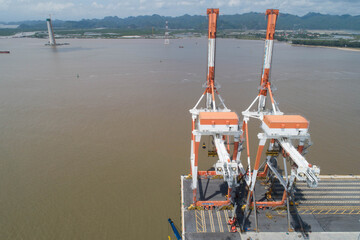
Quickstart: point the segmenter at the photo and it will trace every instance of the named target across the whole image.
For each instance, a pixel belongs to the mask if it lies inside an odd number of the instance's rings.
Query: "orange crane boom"
[[[215,58],[216,40],[217,18],[219,14],[219,9],[207,9],[207,14],[209,19],[208,32],[208,61],[207,82],[207,87],[206,91],[207,95],[207,108],[210,108],[212,104],[213,111],[214,110],[215,110],[215,76]]]
[[[269,83],[271,64],[273,48],[273,43],[277,18],[278,14],[279,14],[279,10],[273,9],[268,9],[266,12],[268,19],[265,46],[264,60],[261,78],[260,87],[260,93],[259,91],[260,96],[258,109],[259,111],[264,110],[267,93],[267,92],[269,88],[270,93],[270,97],[272,98],[272,94],[270,88],[270,81]],[[273,103],[273,99],[271,99],[272,101]]]

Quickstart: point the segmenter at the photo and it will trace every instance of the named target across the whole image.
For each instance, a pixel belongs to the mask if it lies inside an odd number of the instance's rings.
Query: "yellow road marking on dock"
[[[347,210],[354,209],[359,209],[360,211],[360,206],[326,206],[322,205],[324,206],[318,205],[320,206],[300,206],[297,208],[302,209],[335,209],[333,210],[341,208],[342,209],[349,209]]]
[[[315,192],[316,192],[317,189],[329,189],[327,190],[338,189],[351,189],[360,190],[360,185],[358,186],[334,186],[336,187],[331,186],[327,187],[321,186],[316,188],[316,190],[312,191]],[[276,190],[281,190],[285,189],[281,186],[277,186],[273,188]],[[310,192],[306,189],[308,188],[297,188],[297,189],[302,191],[303,192]]]
[[[201,210],[202,221],[203,227],[203,232],[207,232],[206,223],[205,219],[205,215],[204,210]]]
[[[301,214],[319,214],[323,215],[332,214],[353,214],[355,215],[360,214],[360,206],[299,206],[297,211]],[[278,215],[279,214],[286,214],[285,210],[280,210],[282,211],[277,210]]]
[[[225,221],[227,225],[228,230],[230,233],[230,227],[227,223],[228,219],[229,221],[228,211],[226,210],[224,210]]]
[[[355,194],[360,194],[360,191],[319,191],[313,190],[315,191],[305,190],[300,191],[302,192],[298,192],[298,194],[353,194],[357,195]]]
[[[200,232],[199,225],[198,217],[197,214],[197,210],[195,210],[195,220],[196,228],[196,232]]]
[[[218,220],[218,223],[220,232],[224,232],[223,227],[221,215],[219,211],[217,209],[216,211],[217,216]]]
[[[337,187],[331,186],[327,187],[321,186],[316,188],[317,189],[359,189],[360,191],[360,186],[348,186],[350,187],[344,186],[335,186]],[[316,191],[315,189],[314,191]]]
[[[332,198],[353,198],[357,199],[355,198],[360,198],[360,196],[334,196],[330,195],[322,196],[310,196],[306,195],[308,196],[302,196],[305,198],[327,198],[325,199]]]
[[[215,232],[215,229],[213,217],[212,210],[208,210],[209,219],[210,221],[211,231],[214,232]]]
[[[320,204],[318,203],[323,204],[360,204],[360,201],[308,201],[304,200],[306,201],[299,201],[300,203],[313,204]]]
[[[335,182],[319,182],[319,186],[326,185],[360,185],[360,181],[354,182],[356,181],[343,182],[339,182],[333,181]],[[307,183],[296,183],[296,186],[307,186]]]
[[[201,214],[199,210],[195,210],[196,227],[197,232],[202,232],[202,221]],[[201,230],[200,228],[201,226]]]

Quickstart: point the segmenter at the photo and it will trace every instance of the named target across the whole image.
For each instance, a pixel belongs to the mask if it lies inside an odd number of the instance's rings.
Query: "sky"
[[[310,12],[316,12],[324,14],[343,15],[343,14],[360,15],[360,0],[0,0],[0,21],[4,22],[28,20],[42,20],[46,18],[51,14],[53,19],[68,20],[74,20],[98,18],[103,18],[106,16],[117,16],[121,18],[133,16],[158,14],[164,16],[180,16],[185,14],[196,15],[206,15],[206,8],[220,8],[220,14],[230,14],[252,12],[263,12],[269,8],[277,8],[283,13],[288,13],[302,16]]]

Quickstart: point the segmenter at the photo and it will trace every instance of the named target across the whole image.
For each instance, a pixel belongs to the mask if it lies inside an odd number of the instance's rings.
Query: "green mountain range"
[[[195,16],[186,15],[175,17],[167,17],[154,14],[151,16],[142,16],[122,18],[116,17],[106,17],[102,19],[85,19],[78,21],[68,21],[54,20],[53,25],[55,29],[87,29],[100,28],[123,29],[147,29],[151,28],[164,29],[166,20],[170,29],[186,29],[203,30],[207,29],[207,20],[206,16],[194,15]],[[279,30],[309,30],[313,29],[320,30],[360,30],[360,15],[356,16],[346,15],[326,15],[318,13],[309,13],[301,17],[292,14],[280,13],[276,28]],[[266,19],[264,13],[259,13],[251,12],[249,13],[230,15],[220,15],[218,23],[218,29],[224,29],[258,30],[266,28]],[[18,29],[25,30],[46,30],[46,25],[45,21],[34,21],[12,22],[6,24],[15,24],[19,25]]]

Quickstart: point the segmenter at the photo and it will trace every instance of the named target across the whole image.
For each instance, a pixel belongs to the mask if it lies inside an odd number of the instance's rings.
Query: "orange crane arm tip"
[[[278,15],[279,14],[279,10],[277,9],[267,9],[266,11],[266,15],[274,14]]]
[[[219,13],[219,9],[214,9],[211,8],[207,9],[207,15],[212,14],[210,13],[214,13],[218,15]]]

